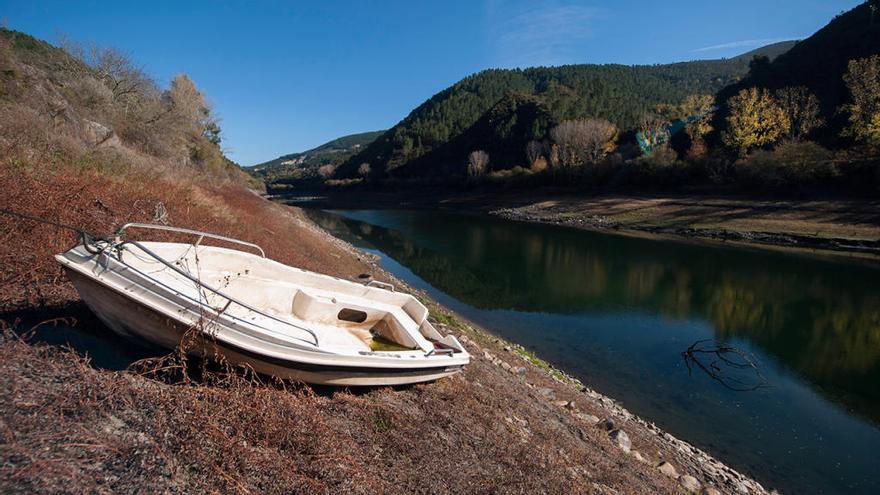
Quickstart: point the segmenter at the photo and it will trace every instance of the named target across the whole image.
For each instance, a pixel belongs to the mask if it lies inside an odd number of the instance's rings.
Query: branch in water
[[[694,366],[704,371],[708,376],[717,381],[730,390],[739,391],[752,391],[761,388],[769,387],[767,380],[760,371],[756,360],[750,353],[721,342],[711,339],[696,341],[682,355],[690,375]],[[754,375],[750,380],[737,375],[749,375]],[[729,370],[733,370],[735,374],[731,374]]]

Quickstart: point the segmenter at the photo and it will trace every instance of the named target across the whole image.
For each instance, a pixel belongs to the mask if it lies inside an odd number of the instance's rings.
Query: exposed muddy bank
[[[733,242],[745,245],[765,246],[822,251],[845,254],[857,253],[873,259],[880,259],[880,240],[853,239],[755,231],[738,231],[708,228],[698,228],[683,226],[659,226],[643,224],[625,224],[605,216],[590,214],[581,215],[567,210],[557,211],[536,205],[496,209],[489,212],[494,215],[512,220],[558,225],[610,233],[640,233],[710,241]]]

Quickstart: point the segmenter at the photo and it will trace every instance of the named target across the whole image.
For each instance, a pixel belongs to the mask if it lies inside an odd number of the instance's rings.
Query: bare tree
[[[485,151],[477,150],[470,153],[468,159],[468,176],[472,178],[476,178],[484,175],[487,169],[489,161],[489,156]]]
[[[58,41],[62,49],[71,55],[73,60],[69,63],[62,64],[64,70],[78,74],[86,72],[102,82],[110,89],[115,101],[140,95],[154,96],[158,95],[159,91],[155,83],[145,72],[142,67],[135,66],[128,56],[115,48],[102,47],[95,45],[85,46],[64,35],[60,35]]]
[[[371,168],[370,164],[365,162],[360,165],[358,169],[358,173],[360,176],[365,178],[369,176],[371,172]]]
[[[336,170],[336,166],[332,164],[327,164],[318,168],[318,174],[321,178],[326,179],[331,178],[334,174]]]
[[[568,167],[574,167],[590,163],[598,162],[614,149],[614,145],[617,135],[617,127],[604,119],[589,118],[584,119],[564,121],[550,131],[551,137],[557,147],[558,159],[554,160],[559,166]]]
[[[81,49],[75,55],[83,60],[94,72],[97,78],[106,84],[110,89],[115,100],[129,99],[150,93],[157,93],[154,83],[141,67],[135,66],[125,54],[113,48],[105,48],[93,46],[86,50]]]

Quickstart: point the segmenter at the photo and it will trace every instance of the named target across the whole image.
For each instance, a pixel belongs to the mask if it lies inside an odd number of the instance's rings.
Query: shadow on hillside
[[[91,366],[98,370],[121,371],[128,369],[132,364],[143,359],[160,358],[171,354],[167,350],[145,343],[139,343],[116,334],[99,320],[82,301],[65,305],[0,313],[0,321],[8,322],[14,333],[30,344],[43,344],[70,349],[79,355],[87,357]],[[360,387],[350,388],[285,382],[285,388],[310,388],[316,395],[331,398],[338,393],[346,393],[361,396],[383,387]],[[198,382],[203,371],[224,372],[220,367],[210,362],[205,368],[200,358],[191,357],[187,366],[190,377]],[[261,381],[270,386],[277,385],[271,376],[258,375]],[[248,374],[237,368],[236,375],[249,381]],[[155,376],[160,381],[171,384],[176,380]],[[396,386],[392,390],[406,390],[411,386]]]

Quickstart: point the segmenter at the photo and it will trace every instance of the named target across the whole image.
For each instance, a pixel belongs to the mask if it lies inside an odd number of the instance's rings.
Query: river
[[[785,493],[880,494],[880,270],[877,265],[758,250],[619,236],[553,226],[519,223],[479,214],[445,211],[393,210],[308,211],[312,219],[335,235],[380,256],[381,266],[414,287],[426,290],[436,300],[492,332],[525,347],[662,428],[706,450],[732,466]],[[691,345],[709,338],[697,348],[710,351],[720,343],[743,353],[692,353],[699,363],[682,356]]]

